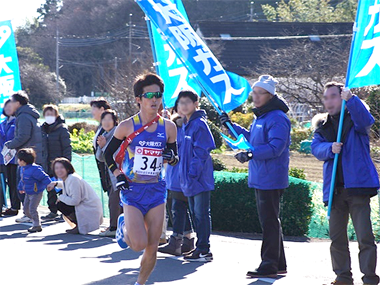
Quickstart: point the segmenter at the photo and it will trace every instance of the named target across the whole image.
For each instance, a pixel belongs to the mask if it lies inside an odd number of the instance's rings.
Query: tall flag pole
[[[380,0],[359,0],[356,18],[353,29],[353,36],[352,40],[349,60],[348,64],[345,88],[354,88],[380,84],[380,22],[379,18],[380,14]],[[332,174],[330,188],[327,218],[330,219],[334,193],[339,154],[335,154]],[[341,142],[341,138],[342,134],[346,101],[342,99],[342,103],[337,138],[337,142]]]

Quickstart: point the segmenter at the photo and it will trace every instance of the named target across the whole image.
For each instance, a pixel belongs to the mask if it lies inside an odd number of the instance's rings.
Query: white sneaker
[[[32,221],[30,218],[24,215],[24,216],[15,220],[17,223],[31,223]]]

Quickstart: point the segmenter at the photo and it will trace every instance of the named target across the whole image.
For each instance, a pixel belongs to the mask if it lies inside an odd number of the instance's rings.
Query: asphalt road
[[[13,217],[0,219],[0,284],[24,284],[59,285],[96,284],[103,285],[134,284],[137,278],[139,265],[142,253],[136,253],[129,249],[121,250],[113,239],[97,237],[96,233],[88,235],[74,235],[66,234],[65,230],[69,228],[67,224],[55,222],[44,223],[42,233],[28,234],[27,229],[30,224],[16,224]],[[211,247],[214,257],[214,261],[206,264],[185,262],[183,259],[159,253],[156,267],[147,284],[173,284],[177,285],[200,284],[266,285],[270,284],[281,285],[288,284],[297,285],[329,284],[334,279],[329,254],[329,241],[285,241],[285,248],[288,265],[288,274],[276,279],[247,279],[244,274],[249,270],[254,270],[260,262],[260,251],[261,241],[253,236],[240,236],[220,233],[211,235]],[[353,271],[356,284],[362,284],[357,257],[358,252],[357,243],[353,241],[350,245]],[[46,208],[41,208],[41,214],[46,213]]]

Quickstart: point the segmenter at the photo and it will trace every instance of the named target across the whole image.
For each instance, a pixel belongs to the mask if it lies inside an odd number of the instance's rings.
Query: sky
[[[36,11],[41,5],[41,4],[45,3],[45,0],[0,0],[0,21],[7,20],[11,20],[12,22],[13,29],[16,29],[16,27],[21,26],[26,23],[26,19],[31,19],[38,16],[38,14]]]

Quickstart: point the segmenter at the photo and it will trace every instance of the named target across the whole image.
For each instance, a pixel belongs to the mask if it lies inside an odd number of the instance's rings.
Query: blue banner
[[[165,108],[173,108],[178,95],[181,90],[194,90],[200,97],[201,93],[201,89],[197,84],[194,79],[190,78],[189,72],[176,55],[170,46],[170,45],[163,41],[161,36],[155,27],[149,20],[148,23],[152,32],[151,38],[152,44],[152,49],[155,56],[155,63],[157,72],[163,80],[165,84],[164,101]],[[181,0],[171,0],[187,21],[188,19],[184,7]]]
[[[227,136],[222,133],[221,134],[223,138],[230,147],[234,150],[254,150],[253,146],[247,141],[243,134],[240,134],[237,138],[236,140],[233,140]]]
[[[11,21],[1,21],[0,24],[0,113],[2,113],[2,108],[5,101],[16,91],[21,90],[19,67],[16,46],[14,35],[11,24]]]
[[[379,19],[380,13],[380,0],[359,0],[356,21],[354,25],[354,31],[350,54],[350,57],[347,72],[346,87],[353,88],[380,84],[380,23]]]
[[[237,75],[225,71],[220,63],[207,46],[191,27],[187,20],[170,0],[135,0],[148,17],[157,31],[165,42],[167,42],[189,72],[189,77],[194,79],[208,94],[212,98],[219,108],[226,112],[228,112],[236,108],[246,101],[251,90],[250,86],[247,80]]]

